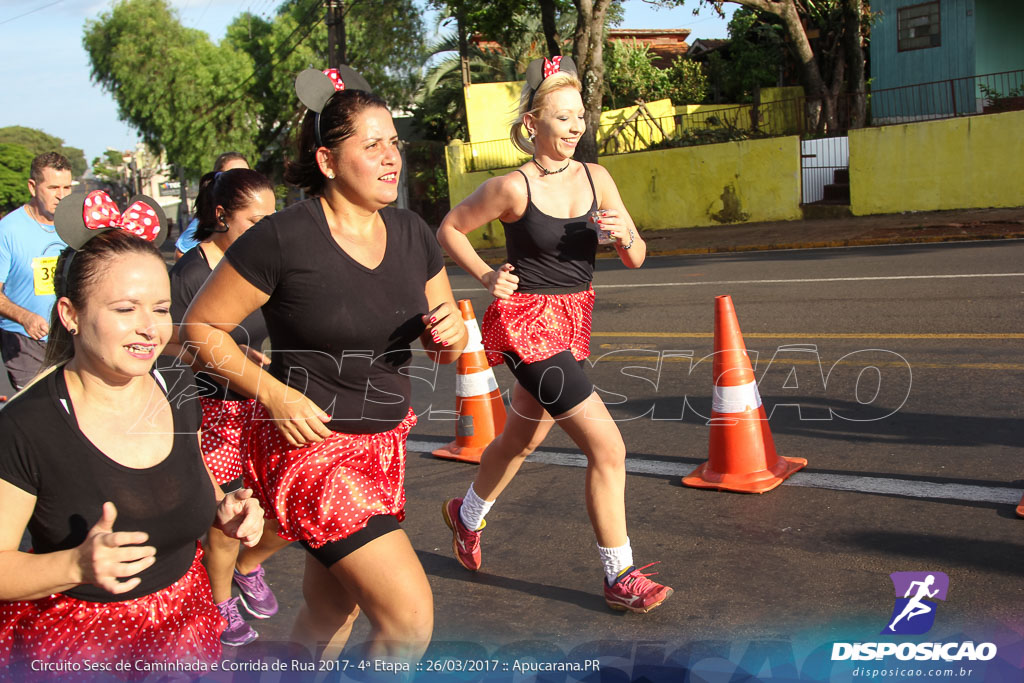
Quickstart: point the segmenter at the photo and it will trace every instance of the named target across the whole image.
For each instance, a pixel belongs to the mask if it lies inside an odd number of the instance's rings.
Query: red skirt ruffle
[[[246,486],[252,488],[267,516],[277,520],[280,526],[279,535],[287,541],[303,540],[313,547],[340,540],[365,527],[371,516],[392,515],[403,521],[406,498],[404,487],[407,436],[416,422],[415,413],[410,409],[405,419],[395,428],[387,432],[355,435],[335,432],[323,442],[300,448],[292,447],[278,429],[263,406],[258,406],[255,417],[243,438],[243,445],[248,455],[244,462],[243,480]]]
[[[252,399],[243,401],[221,400],[200,397],[203,417],[201,428],[201,449],[203,460],[213,474],[218,485],[223,485],[240,478],[242,474],[242,463],[241,438],[245,427],[252,419],[257,402]]]
[[[547,359],[565,350],[570,350],[577,361],[588,357],[595,295],[593,288],[584,291],[568,294],[534,294],[514,292],[509,300],[495,299],[486,310],[482,322],[482,338],[488,362],[492,366],[504,363],[503,353],[512,351],[528,364]]]
[[[180,580],[161,590],[130,600],[105,603],[86,601],[60,594],[29,601],[0,602],[0,680],[24,681],[45,680],[140,680],[153,675],[145,666],[154,663],[209,664],[220,659],[222,651],[220,636],[227,625],[213,601],[208,577],[201,563],[202,551],[197,548],[195,560]],[[115,667],[120,663],[128,669],[119,671]]]

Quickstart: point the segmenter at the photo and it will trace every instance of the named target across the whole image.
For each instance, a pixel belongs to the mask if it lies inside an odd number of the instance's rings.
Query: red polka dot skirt
[[[415,413],[410,409],[405,419],[394,429],[383,433],[354,435],[335,432],[326,441],[299,448],[292,447],[276,427],[263,406],[257,406],[256,416],[244,436],[243,445],[248,455],[244,462],[243,480],[254,492],[267,516],[280,522],[279,536],[288,541],[304,540],[313,548],[342,539],[365,527],[371,516],[392,515],[403,521],[406,497],[404,487],[407,435],[416,422]]]
[[[242,453],[240,447],[242,432],[254,414],[256,403],[253,399],[242,401],[221,400],[200,397],[203,417],[201,428],[201,449],[203,460],[213,474],[219,486],[238,479],[242,476]]]
[[[227,624],[214,604],[207,574],[201,563],[202,551],[198,547],[194,562],[180,580],[161,590],[130,600],[105,603],[85,601],[61,594],[30,601],[0,602],[0,680],[24,681],[39,680],[140,680],[154,675],[135,663],[176,662],[211,663],[220,659],[222,651],[220,637]],[[40,661],[65,666],[59,674],[38,672]],[[111,671],[88,672],[86,668],[96,668],[99,663],[109,663]],[[131,663],[127,671],[113,669],[117,663]]]
[[[588,358],[595,295],[591,287],[587,291],[567,294],[534,294],[514,292],[509,300],[495,299],[486,310],[482,322],[482,335],[488,361],[491,366],[502,364],[504,359],[503,353],[512,351],[527,363],[534,363],[551,357],[565,350],[571,350],[576,361]]]

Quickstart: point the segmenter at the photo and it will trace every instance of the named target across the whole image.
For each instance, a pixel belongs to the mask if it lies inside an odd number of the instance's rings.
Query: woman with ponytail
[[[171,315],[175,325],[175,342],[180,335],[180,324],[189,305],[234,241],[264,217],[274,213],[276,202],[272,184],[261,174],[245,167],[203,175],[196,203],[198,215],[196,236],[200,244],[185,253],[170,271],[172,298]],[[276,535],[272,524],[268,524],[268,530],[258,547],[245,549],[240,555],[238,541],[227,537],[215,527],[209,530],[204,563],[210,578],[213,598],[229,625],[220,638],[225,645],[238,646],[251,642],[259,635],[240,614],[239,605],[257,619],[267,619],[278,611],[277,600],[266,580],[262,562],[288,543]],[[203,413],[201,445],[204,460],[224,494],[242,488],[243,451],[239,440],[255,409],[255,401],[232,391],[230,379],[198,371],[196,377]],[[231,337],[248,356],[263,366],[271,362],[259,351],[267,335],[266,323],[257,309],[231,331]],[[232,582],[239,588],[239,596],[232,598]]]
[[[334,659],[347,640],[358,614],[364,612],[372,625],[364,657],[415,662],[425,651],[433,629],[433,601],[427,577],[400,523],[405,516],[405,443],[417,416],[411,409],[410,365],[416,340],[439,363],[453,362],[468,338],[449,285],[440,249],[429,227],[413,212],[388,206],[396,201],[402,161],[397,133],[389,109],[350,68],[322,72],[307,69],[295,81],[300,100],[309,108],[303,122],[296,159],[288,164],[285,178],[312,196],[262,221],[236,241],[187,312],[184,331],[201,361],[230,375],[241,392],[260,401],[257,416],[243,438],[249,450],[244,473],[286,539],[300,541],[308,552],[303,580],[304,604],[292,629],[292,641],[312,647],[328,642],[321,659]],[[274,363],[265,367],[245,359],[227,333],[249,314],[262,307],[274,351]]]
[[[495,297],[481,321],[483,341],[491,365],[507,362],[516,380],[508,419],[503,432],[484,450],[477,475],[463,498],[450,498],[443,506],[443,518],[453,534],[453,553],[465,568],[475,572],[482,564],[480,540],[486,514],[531,452],[540,445],[557,421],[587,456],[585,499],[604,572],[603,591],[606,604],[613,609],[646,613],[670,597],[672,589],[652,581],[635,565],[625,523],[625,448],[620,431],[584,370],[589,351],[594,292],[591,284],[599,236],[612,245],[623,264],[636,269],[645,261],[646,248],[621,200],[613,179],[602,166],[572,160],[586,124],[576,67],[567,56],[530,63],[517,117],[509,132],[514,145],[533,158],[516,171],[488,180],[444,218],[436,236],[449,255]],[[466,235],[498,218],[505,230],[508,262],[494,270],[477,255]]]

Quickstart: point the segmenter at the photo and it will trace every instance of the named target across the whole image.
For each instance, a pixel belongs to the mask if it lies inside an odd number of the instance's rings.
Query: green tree
[[[30,174],[31,162],[35,155],[29,150],[19,145],[7,143],[0,143],[0,215],[4,214],[29,201],[30,197],[27,184]]]
[[[171,162],[194,176],[211,167],[217,154],[230,148],[252,157],[256,151],[252,131],[258,128],[262,108],[259,103],[243,97],[233,100],[230,106],[222,106],[225,97],[238,92],[240,79],[253,71],[252,59],[243,52],[213,45],[205,33],[183,27],[165,0],[122,0],[97,19],[86,22],[83,44],[90,58],[93,79],[113,95],[121,118],[136,128],[151,149],[165,148]]]
[[[415,113],[417,121],[428,139],[448,141],[456,138],[465,139],[468,134],[465,118],[465,107],[461,71],[462,66],[458,48],[458,36],[453,32],[439,39],[430,49],[432,65],[417,95]],[[473,83],[505,82],[521,80],[527,67],[532,60],[545,55],[546,43],[541,18],[534,13],[513,16],[508,23],[519,26],[521,30],[498,42],[496,49],[483,49],[475,43],[468,45],[467,64]],[[572,15],[562,13],[555,28],[566,33],[572,24]]]
[[[676,105],[703,103],[708,94],[708,79],[700,64],[689,59],[681,58],[675,60],[668,70],[668,78],[669,82],[668,95]]]
[[[722,14],[722,7],[727,1],[778,18],[790,39],[788,44],[800,69],[801,78],[808,100],[808,116],[820,132],[839,128],[838,99],[841,93],[851,93],[854,106],[851,119],[852,125],[862,125],[865,118],[865,63],[863,50],[870,30],[870,7],[866,0],[696,0],[697,4],[709,6]],[[656,4],[667,6],[682,6],[687,0],[657,0]],[[817,48],[808,32],[809,28],[818,30]]]
[[[676,59],[668,69],[660,69],[654,65],[655,57],[646,45],[634,40],[630,42],[620,41],[611,41],[605,54],[605,93],[608,110],[625,107],[641,102],[648,102],[669,98],[675,104],[690,104],[702,102],[707,93],[707,80],[700,65],[684,58]]]
[[[633,105],[642,102],[650,102],[668,97],[670,86],[668,71],[654,66],[652,56],[647,45],[634,41],[610,41],[604,56],[605,79],[604,84],[607,108],[616,109]]]
[[[211,167],[217,153],[235,149],[254,161],[259,169],[271,175],[281,160],[289,134],[304,113],[293,92],[295,75],[308,66],[326,67],[327,30],[324,23],[322,0],[286,0],[269,21],[245,12],[232,22],[222,43],[214,45],[205,33],[183,27],[166,0],[119,0],[112,9],[86,25],[83,41],[92,65],[93,79],[114,95],[121,118],[136,127],[151,149],[165,148],[170,162],[196,176]],[[364,75],[377,92],[399,109],[410,103],[422,53],[422,17],[412,0],[351,0],[343,3],[349,64]]]
[[[113,183],[123,182],[124,178],[124,173],[123,169],[124,163],[121,152],[108,148],[102,156],[94,158],[92,165],[93,175],[98,179],[104,182]]]
[[[718,89],[725,102],[750,102],[757,88],[773,86],[777,84],[783,61],[783,27],[776,21],[764,21],[760,13],[741,7],[735,11],[728,25],[729,38],[729,59],[724,59],[718,51],[709,55],[709,70],[715,74]]]
[[[71,164],[73,177],[78,178],[85,173],[87,166],[84,151],[78,148],[65,145],[63,139],[46,133],[40,130],[21,126],[0,127],[0,143],[7,143],[20,146],[31,152],[33,157],[37,155],[54,151],[63,154]]]

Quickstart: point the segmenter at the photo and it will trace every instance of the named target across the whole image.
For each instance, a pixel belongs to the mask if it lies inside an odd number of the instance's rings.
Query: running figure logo
[[[932,599],[945,600],[949,583],[949,577],[944,572],[895,572],[890,575],[893,582],[896,598],[893,611],[888,626],[880,633],[891,634],[916,635],[926,633],[933,626],[937,604]]]

